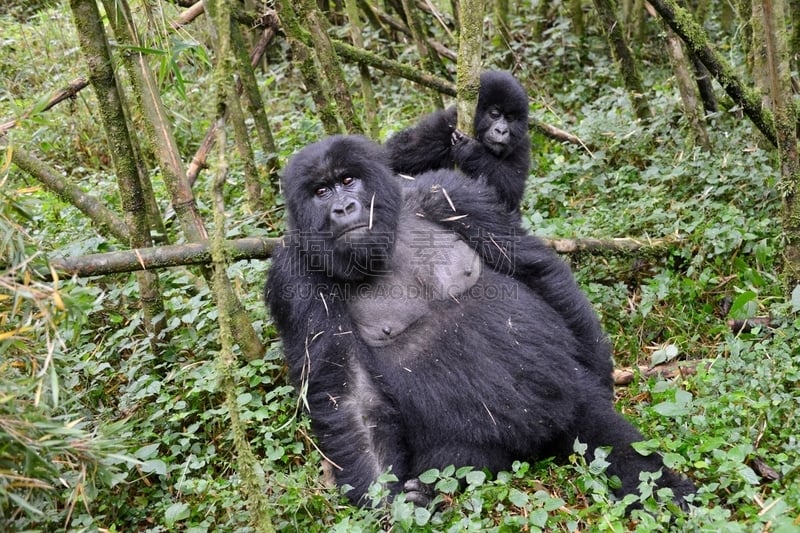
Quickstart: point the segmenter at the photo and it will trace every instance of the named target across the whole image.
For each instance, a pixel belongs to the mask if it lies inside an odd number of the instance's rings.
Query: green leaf
[[[43,515],[42,511],[33,506],[26,500],[22,498],[11,492],[6,492],[5,495],[13,501],[22,509],[23,509],[29,513],[36,515]]]
[[[141,470],[145,473],[154,473],[158,475],[166,475],[167,471],[167,467],[165,462],[159,459],[154,459],[143,462],[141,466]]]
[[[653,409],[662,416],[681,416],[689,413],[692,396],[689,392],[680,389],[676,392],[674,401],[665,401],[653,406]]]
[[[238,396],[236,401],[239,406],[243,406],[246,405],[252,401],[252,394],[248,392],[244,392]]]
[[[159,443],[154,443],[152,444],[143,446],[134,452],[135,457],[144,460],[148,459],[156,455],[159,447]]]
[[[438,479],[439,475],[439,471],[436,469],[430,469],[419,475],[418,479],[422,482],[428,484],[432,484]]]
[[[422,526],[426,525],[429,521],[431,516],[431,512],[427,509],[423,507],[415,507],[414,512],[414,521],[417,526]]]
[[[760,482],[759,476],[748,466],[743,464],[739,468],[739,473],[744,480],[748,483],[752,485],[758,485]]]
[[[508,495],[508,500],[514,505],[518,507],[523,508],[528,504],[529,498],[527,494],[515,488],[511,488]]]
[[[50,365],[50,374],[51,394],[54,408],[59,405],[59,390],[60,392],[59,384],[59,380],[57,372],[56,373],[55,365]]]
[[[662,348],[655,351],[651,358],[651,366],[656,366],[665,363],[674,359],[680,354],[679,350],[677,346],[673,344],[668,344]]]
[[[757,311],[757,296],[755,292],[751,291],[745,291],[737,296],[734,300],[729,311],[729,316],[736,319],[743,319],[751,317],[755,315]]]
[[[661,441],[657,439],[648,439],[650,440],[635,442],[631,443],[631,447],[633,447],[639,455],[647,456],[651,455],[654,451],[658,451],[661,445]]]
[[[465,478],[467,483],[470,485],[481,485],[485,482],[486,478],[486,474],[482,471],[472,471],[468,472]]]
[[[453,494],[458,488],[458,481],[454,478],[446,478],[439,481],[435,486],[437,490],[443,493],[448,494]]]
[[[791,294],[791,298],[792,312],[796,313],[800,312],[800,284],[793,289]]]
[[[581,456],[584,456],[589,446],[583,443],[582,443],[576,438],[573,444],[573,451],[577,454]]]
[[[543,509],[538,509],[529,515],[529,520],[530,524],[543,529],[547,525],[548,515],[547,511]]]
[[[455,473],[455,477],[459,479],[464,479],[466,475],[474,469],[472,466],[465,466],[457,469]]]
[[[176,522],[184,520],[189,517],[190,510],[188,503],[178,502],[169,506],[165,512],[165,521],[168,527],[173,527]]]

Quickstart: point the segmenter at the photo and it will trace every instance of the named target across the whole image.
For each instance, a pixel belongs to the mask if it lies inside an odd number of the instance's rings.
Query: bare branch
[[[179,245],[171,245],[127,250],[69,258],[50,258],[50,265],[58,272],[69,276],[86,277],[189,265],[211,264],[211,253],[209,241],[203,241]],[[224,242],[224,247],[230,261],[269,258],[274,248],[283,241],[279,238],[243,238]],[[50,276],[43,272],[45,278]]]

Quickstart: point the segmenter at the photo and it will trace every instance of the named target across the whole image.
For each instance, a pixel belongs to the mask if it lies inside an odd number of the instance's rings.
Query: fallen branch
[[[170,22],[171,29],[177,31],[194,21],[199,16],[204,13],[204,4],[202,1],[198,1],[183,12],[179,16],[176,20]]]
[[[112,211],[106,207],[102,200],[84,191],[77,185],[73,183],[60,171],[18,147],[11,147],[11,161],[21,170],[79,210],[95,224],[122,242],[128,244],[131,238],[129,230],[125,222]]]
[[[615,386],[626,386],[633,382],[634,377],[637,373],[646,378],[654,376],[659,376],[665,379],[671,379],[680,376],[692,375],[696,373],[698,364],[708,364],[708,361],[696,360],[690,361],[683,361],[652,367],[641,365],[635,368],[627,367],[614,370],[613,377]]]
[[[68,258],[56,258],[50,260],[50,265],[58,274],[70,276],[86,277],[189,265],[208,264],[212,262],[209,241],[203,241],[194,243],[143,248]],[[275,246],[281,242],[280,238],[244,238],[225,241],[225,249],[231,261],[269,258]],[[41,272],[44,279],[51,276],[45,272]]]
[[[543,122],[533,117],[529,117],[529,127],[536,129],[546,136],[559,141],[577,145],[583,147],[591,156],[591,149],[578,137],[552,125]]]
[[[24,112],[19,118],[8,121],[4,123],[0,124],[0,137],[6,135],[8,131],[16,126],[22,121],[36,113],[46,111],[50,109],[59,103],[67,99],[75,97],[76,94],[88,85],[88,79],[84,77],[79,77],[68,84],[68,86],[58,91],[52,95],[46,103],[42,106],[38,104]]]
[[[454,97],[456,96],[456,89],[455,84],[431,74],[421,72],[415,68],[400,62],[385,58],[364,49],[358,48],[341,41],[333,39],[332,42],[337,55],[343,59],[376,68],[389,74],[412,81],[424,87],[433,89],[443,94]]]
[[[211,264],[211,254],[207,240],[188,244],[160,246],[88,255],[79,257],[50,259],[50,265],[59,275],[86,277],[190,265]],[[608,250],[627,252],[637,251],[643,248],[660,248],[675,240],[664,239],[644,242],[631,239],[613,239],[609,240],[589,239],[544,239],[544,243],[561,253]],[[275,248],[282,242],[282,238],[265,238],[252,237],[225,241],[225,245],[231,261],[268,259]],[[38,272],[42,278],[49,279],[51,275],[46,271]]]
[[[754,328],[769,329],[775,328],[778,324],[773,320],[771,316],[767,316],[765,317],[753,317],[746,319],[734,319],[728,320],[727,324],[733,333],[750,333]]]
[[[555,239],[541,238],[545,243],[560,253],[574,253],[584,251],[603,251],[634,252],[644,248],[649,249],[660,249],[674,244],[680,240],[676,237],[666,237],[668,238],[641,240],[629,238],[596,239],[590,238],[568,239]]]
[[[370,9],[373,16],[380,22],[384,23],[392,29],[400,32],[407,36],[411,36],[411,31],[404,23],[374,6],[364,4],[365,9]],[[453,61],[457,61],[457,54],[448,48],[443,44],[428,37],[425,42],[430,46],[441,56]],[[426,9],[429,13],[433,14],[431,11]]]

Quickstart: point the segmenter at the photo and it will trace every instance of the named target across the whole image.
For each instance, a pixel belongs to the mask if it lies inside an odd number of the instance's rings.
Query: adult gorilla
[[[397,133],[387,140],[386,146],[390,156],[390,167],[397,172],[413,176],[429,170],[457,168],[470,178],[484,180],[496,190],[500,200],[507,210],[514,211],[519,208],[530,166],[530,140],[528,132],[528,99],[526,91],[510,73],[499,71],[487,71],[481,75],[479,93],[474,122],[475,140],[456,129],[457,119],[456,106],[436,111],[424,117],[417,125]]]
[[[334,136],[304,148],[287,165],[283,183],[290,229],[281,248],[275,253],[266,288],[266,300],[281,335],[292,381],[304,396],[321,450],[336,466],[336,481],[353,487],[348,496],[357,503],[380,473],[390,468],[400,481],[390,487],[392,494],[405,491],[409,500],[426,504],[429,495],[415,478],[430,468],[470,465],[495,471],[509,468],[513,461],[571,454],[575,438],[587,444],[591,453],[599,446],[613,446],[608,472],[621,478],[621,493],[636,492],[641,471],[663,471],[658,485],[672,487],[677,501],[694,490],[692,484],[664,467],[659,455],[641,456],[630,445],[643,437],[613,409],[607,345],[597,319],[566,265],[537,239],[522,232],[512,214],[499,212],[493,189],[445,169],[423,174],[404,189],[387,165],[385,151],[364,137]]]

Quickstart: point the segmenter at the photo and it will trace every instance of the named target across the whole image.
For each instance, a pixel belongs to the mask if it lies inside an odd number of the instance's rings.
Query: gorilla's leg
[[[659,454],[642,455],[631,446],[632,443],[643,441],[644,437],[609,404],[602,402],[585,402],[584,407],[584,416],[580,418],[582,425],[578,433],[578,439],[586,444],[592,452],[599,447],[612,447],[608,460],[610,464],[607,470],[607,475],[619,477],[622,485],[616,492],[620,496],[631,493],[638,494],[639,476],[640,472],[661,472],[661,476],[656,482],[657,487],[668,487],[672,489],[674,501],[685,508],[684,497],[697,491],[692,482],[665,467]]]

